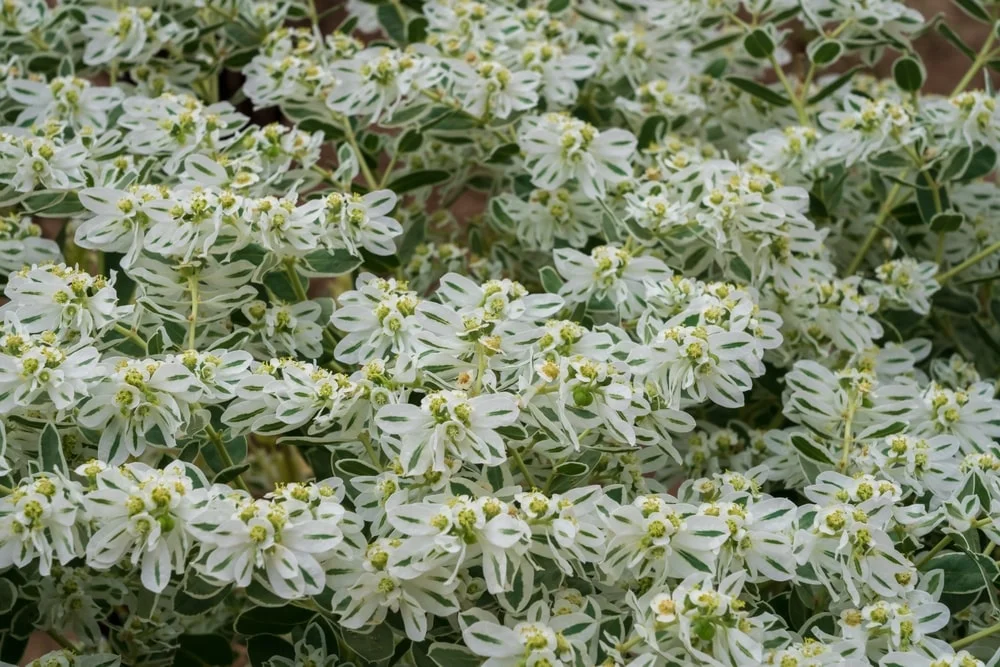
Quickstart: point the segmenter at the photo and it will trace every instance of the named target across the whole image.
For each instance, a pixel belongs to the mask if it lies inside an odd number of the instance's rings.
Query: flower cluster
[[[997,64],[997,6],[977,0],[956,3],[991,29],[980,45],[896,0],[613,2],[215,0],[132,2],[4,0],[0,11],[0,663],[72,666],[230,664],[244,652],[252,666],[733,667],[828,665],[926,667],[997,665],[1000,654],[1000,326],[994,285],[1000,263],[1000,109],[987,72]],[[932,93],[919,52],[924,34],[937,31],[972,61],[949,94]],[[32,633],[48,633],[61,650],[24,655]]]

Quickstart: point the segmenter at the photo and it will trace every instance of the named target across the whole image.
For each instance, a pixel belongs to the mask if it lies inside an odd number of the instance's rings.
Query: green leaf
[[[963,594],[981,591],[995,579],[1000,573],[996,562],[980,554],[949,552],[939,554],[932,558],[923,569],[927,571],[939,569],[944,571],[944,592],[951,594]]]
[[[421,215],[415,218],[403,234],[399,243],[398,256],[402,262],[407,262],[413,255],[418,246],[424,241],[426,234],[426,217]]]
[[[551,14],[556,14],[565,10],[570,6],[570,0],[550,0],[547,6],[547,11]]]
[[[744,47],[750,56],[757,59],[767,59],[774,52],[775,44],[772,38],[764,29],[758,28],[747,35],[744,39]]]
[[[350,458],[352,459],[342,459],[336,463],[335,468],[347,478],[351,478],[359,476],[374,476],[380,474],[381,471],[374,467],[369,463],[359,459]]]
[[[237,464],[243,463],[247,456],[248,450],[246,437],[241,435],[224,442],[224,446],[231,460]],[[221,473],[227,469],[227,464],[222,458],[217,450],[215,445],[207,444],[203,448],[202,455],[206,463],[212,472]],[[202,438],[208,438],[204,434]]]
[[[243,463],[228,467],[220,471],[213,479],[213,483],[226,484],[235,479],[250,468],[250,463]]]
[[[864,67],[859,65],[845,72],[821,89],[807,100],[808,105],[812,106],[832,95],[844,86],[852,81],[856,73]]]
[[[407,41],[412,44],[426,41],[427,34],[428,20],[422,16],[414,17],[408,24],[406,29],[407,35]]]
[[[753,80],[735,76],[727,76],[725,80],[745,92],[772,105],[780,107],[788,106],[792,103],[787,97]]]
[[[816,444],[812,442],[806,437],[802,435],[791,435],[790,442],[801,455],[812,461],[833,465],[833,461],[829,457],[827,453]]]
[[[55,426],[50,423],[45,426],[40,438],[40,459],[41,469],[46,472],[57,472],[68,473],[68,468],[59,433]]]
[[[811,61],[818,66],[824,66],[832,64],[840,58],[844,51],[844,44],[835,39],[823,38],[818,38],[810,43],[807,48],[807,53]]]
[[[722,37],[709,41],[694,48],[692,52],[696,54],[707,52],[724,47],[739,39],[740,35],[739,33],[732,33]]]
[[[946,24],[942,22],[937,25],[938,32],[950,43],[970,60],[975,60],[977,55],[975,50],[968,46],[960,36],[951,28]]]
[[[17,588],[11,580],[7,579],[0,579],[0,615],[5,615],[13,608],[18,599],[17,592]]]
[[[907,92],[915,92],[920,90],[926,79],[926,72],[921,61],[913,56],[902,56],[895,61],[892,68],[893,76],[899,88]]]
[[[407,37],[406,24],[396,5],[389,3],[386,3],[377,5],[377,17],[380,23],[391,38],[398,43],[405,44]]]
[[[385,623],[373,627],[372,631],[364,634],[346,629],[342,630],[344,643],[353,651],[370,662],[377,662],[392,657],[395,645],[395,640],[391,630]]]
[[[926,171],[916,174],[916,202],[922,218],[928,225],[937,214],[950,209],[950,201],[946,188],[935,180],[935,176],[930,172]]]
[[[899,223],[905,226],[917,226],[925,224],[921,218],[919,210],[915,202],[908,202],[892,209],[891,214]]]
[[[249,661],[252,667],[264,667],[265,662],[274,657],[283,657],[293,662],[295,658],[294,646],[286,640],[278,636],[267,634],[262,634],[250,637],[246,644]]]
[[[982,146],[974,151],[965,170],[956,180],[964,182],[980,178],[987,175],[992,172],[996,164],[997,158],[997,154],[995,150],[988,146]]]
[[[907,423],[903,421],[896,421],[889,424],[875,428],[870,427],[859,434],[858,439],[881,439],[904,431],[907,427]]]
[[[658,138],[658,134],[662,126],[666,125],[666,120],[663,116],[655,115],[645,119],[640,129],[637,140],[637,145],[640,150],[648,147]]]
[[[345,249],[321,249],[310,252],[303,257],[305,271],[309,276],[326,277],[334,277],[349,274],[362,263],[361,258],[355,256]]]
[[[738,255],[731,255],[729,262],[729,266],[730,270],[736,277],[745,282],[750,283],[752,280],[752,271],[743,258]]]
[[[181,636],[179,640],[180,644],[174,659],[174,667],[179,667],[193,665],[214,665],[227,666],[233,663],[233,652],[229,641],[223,635],[202,634],[204,635],[186,634]]]
[[[305,625],[316,613],[294,605],[287,604],[281,608],[261,607],[252,607],[242,612],[236,619],[234,628],[237,633],[249,636],[261,634],[284,634],[299,626]]]
[[[546,266],[539,270],[540,279],[543,287],[547,293],[557,294],[561,289],[564,283],[562,279],[554,268],[550,266]]]
[[[442,170],[422,170],[407,174],[389,183],[387,188],[398,195],[414,190],[421,187],[432,186],[448,180],[451,176],[450,172]]]
[[[403,154],[412,152],[419,149],[423,142],[423,135],[418,130],[410,129],[405,132],[397,141],[397,152]]]
[[[501,145],[494,149],[486,159],[486,163],[491,164],[506,164],[511,162],[513,158],[520,153],[520,148],[517,143],[509,143]]]
[[[960,228],[964,220],[964,216],[961,212],[948,211],[936,214],[932,219],[930,225],[931,230],[937,233],[943,233],[955,231]]]
[[[963,10],[966,14],[975,19],[984,23],[991,24],[993,21],[989,13],[978,0],[953,0],[954,3]]]
[[[459,645],[439,643],[433,643],[428,652],[429,657],[440,667],[477,667],[482,663],[482,659],[476,656],[463,646]]]
[[[945,287],[932,296],[932,303],[934,307],[943,309],[952,313],[963,315],[971,315],[979,312],[979,302],[975,297],[963,292],[958,292]]]

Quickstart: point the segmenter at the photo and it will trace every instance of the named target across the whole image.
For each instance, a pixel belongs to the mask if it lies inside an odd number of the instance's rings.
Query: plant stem
[[[362,443],[368,456],[377,469],[381,469],[382,467],[377,454],[371,445],[369,433],[361,433],[359,439]]]
[[[188,333],[188,349],[195,349],[196,330],[197,324],[199,305],[199,296],[198,279],[197,275],[193,275],[188,278],[188,283],[191,299],[192,311],[190,317]]]
[[[114,330],[135,343],[145,350],[147,349],[147,343],[134,331],[119,324],[114,324]]]
[[[950,96],[954,96],[965,89],[971,81],[982,68],[992,55],[989,51],[996,36],[995,30],[991,28],[989,34],[969,69],[951,92]]]
[[[920,570],[935,556],[948,545],[952,543],[953,539],[952,534],[947,534],[938,541],[920,560],[915,563],[915,567]],[[971,522],[971,528],[978,528],[987,525],[994,520],[990,517]]]
[[[777,59],[772,53],[769,57],[772,67],[779,81],[784,88],[797,114],[799,121],[802,126],[810,126],[808,115],[799,95],[796,94]]]
[[[234,467],[235,463],[226,448],[221,435],[210,424],[206,427],[206,431],[219,456],[222,460],[226,468]],[[236,485],[241,489],[249,492],[249,488],[241,475],[237,475],[234,481]]]
[[[937,275],[937,281],[942,285],[959,273],[972,266],[1000,250],[1000,242],[996,242],[987,247],[944,273]]]
[[[319,20],[319,16],[315,4],[315,0],[307,0],[306,5],[306,9],[308,13],[310,21],[312,25],[318,28]]]
[[[514,448],[510,448],[510,453],[518,468],[525,478],[528,484],[534,489],[540,488],[527,468],[519,452]]]
[[[64,649],[67,649],[76,652],[80,650],[76,643],[66,637],[60,632],[54,629],[50,629],[45,632],[58,644]]]
[[[345,137],[354,151],[357,160],[363,176],[367,185],[370,190],[377,190],[379,186],[364,157],[359,145],[349,118],[343,117],[343,124],[345,133]]]
[[[291,284],[297,300],[301,302],[308,300],[308,296],[299,279],[298,273],[295,268],[296,260],[292,258],[285,260],[285,270]]]
[[[955,649],[963,648],[979,640],[990,636],[1000,631],[1000,623],[995,624],[966,637],[957,640],[951,643],[950,646]]]
[[[853,275],[860,266],[882,228],[882,226],[895,204],[895,200],[899,193],[902,187],[902,181],[907,177],[907,172],[904,171],[900,178],[889,192],[883,204],[878,213],[871,230],[858,250],[855,256],[849,265],[846,272],[848,276]]]
[[[858,401],[854,391],[851,391],[848,396],[850,403],[846,414],[845,427],[842,446],[843,452],[839,467],[841,471],[846,474],[850,459],[850,455],[853,443],[853,419],[858,405]]]

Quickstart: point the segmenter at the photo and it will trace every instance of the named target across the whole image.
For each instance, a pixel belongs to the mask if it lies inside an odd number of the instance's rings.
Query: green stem
[[[972,266],[1000,250],[1000,242],[996,242],[985,248],[971,257],[947,271],[937,276],[937,281],[942,285],[959,273]]]
[[[221,458],[226,468],[234,467],[235,463],[226,448],[221,435],[210,424],[205,428],[208,436],[220,458]],[[237,475],[234,481],[237,487],[241,489],[249,492],[249,488],[241,475]]]
[[[510,448],[510,453],[520,471],[532,489],[540,488],[527,468],[519,452],[514,448]]]
[[[367,433],[361,433],[359,439],[362,443],[370,459],[377,469],[383,469],[378,456],[372,447],[369,434]]]
[[[783,69],[773,54],[768,57],[779,81],[784,88],[797,114],[799,121],[802,126],[810,126],[808,115],[799,95],[797,95],[786,76]]]
[[[845,427],[842,446],[843,450],[842,456],[839,467],[842,473],[846,473],[849,464],[853,441],[853,420],[858,404],[857,398],[854,392],[850,391],[848,398],[850,404],[847,411],[845,423]]]
[[[622,644],[619,644],[616,648],[618,652],[624,655],[634,647],[643,641],[641,636],[636,635],[628,640]]]
[[[971,644],[979,640],[1000,632],[1000,623],[995,624],[966,637],[956,640],[949,645],[954,649],[962,648]]]
[[[308,296],[299,279],[299,276],[295,268],[296,258],[285,259],[285,270],[291,284],[297,300],[301,302],[308,300]]]
[[[370,190],[377,190],[379,186],[364,157],[359,145],[349,118],[344,117],[343,122],[345,137],[354,151],[357,160],[363,176],[367,185]]]
[[[902,181],[906,178],[907,172],[904,171],[900,178],[889,192],[878,213],[875,221],[870,231],[848,267],[846,272],[848,276],[853,275],[857,271],[881,230],[884,222],[887,218],[895,204],[895,200],[899,193],[903,185]]]
[[[919,570],[923,569],[930,561],[935,556],[939,553],[947,546],[953,542],[953,537],[950,533],[940,539],[920,560],[915,563],[915,567]],[[990,517],[971,522],[971,528],[976,529],[989,524],[994,520]]]
[[[991,29],[986,40],[977,55],[969,69],[955,87],[949,96],[954,96],[965,89],[993,54],[988,51],[990,49],[996,36],[995,30]]]
[[[147,349],[147,342],[139,336],[136,332],[119,324],[114,324],[114,330],[135,343],[145,350]]]
[[[70,650],[75,652],[79,652],[79,647],[72,641],[66,637],[60,632],[51,628],[45,632],[58,644],[64,649]]]
[[[191,297],[192,311],[190,317],[188,333],[188,348],[193,350],[195,347],[196,331],[199,306],[199,296],[198,279],[197,275],[193,275],[188,278],[188,284]]]
[[[952,535],[946,535],[933,546],[931,550],[926,553],[919,561],[915,563],[915,567],[919,570],[923,569],[931,559],[952,542]]]
[[[319,15],[316,8],[315,0],[307,0],[306,4],[306,8],[311,24],[318,28],[319,20]]]

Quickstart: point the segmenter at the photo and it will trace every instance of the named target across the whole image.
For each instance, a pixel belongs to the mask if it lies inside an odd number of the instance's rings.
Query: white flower
[[[624,319],[631,319],[639,316],[645,306],[644,296],[647,286],[667,279],[673,273],[663,262],[652,256],[635,256],[625,249],[609,245],[594,248],[588,256],[571,248],[554,250],[555,268],[566,281],[558,293],[565,298],[568,304],[587,303],[594,299],[607,300],[612,308],[618,311]]]
[[[531,172],[533,184],[540,188],[552,190],[572,179],[577,181],[585,194],[592,199],[603,198],[607,185],[620,182],[628,178],[632,171],[629,160],[636,147],[636,139],[631,133],[620,129],[601,131],[584,122],[563,114],[551,113],[526,121],[518,142],[525,154],[525,166]]]
[[[37,559],[41,576],[48,576],[55,561],[64,566],[81,554],[82,544],[77,523],[80,518],[79,485],[61,477],[41,474],[31,478],[25,478],[7,495],[0,499],[0,559],[0,568],[14,567],[24,568]]]
[[[511,561],[516,565],[522,552],[526,549],[530,534],[529,526],[521,519],[511,515],[506,504],[494,498],[481,497],[474,500],[467,497],[450,498],[447,503],[430,502],[401,504],[388,508],[388,523],[408,538],[405,550],[423,559],[433,551],[447,553],[457,560],[460,567],[465,559],[481,555],[488,592],[501,593],[508,589],[514,568],[509,566]]]
[[[85,502],[90,516],[99,521],[99,527],[87,544],[87,564],[100,570],[111,568],[129,554],[133,566],[140,565],[142,582],[147,589],[157,593],[163,591],[174,572],[183,572],[190,543],[190,538],[185,524],[192,511],[192,481],[187,477],[185,464],[175,461],[162,470],[157,470],[136,462],[120,468],[108,467],[95,475],[96,488],[86,495]],[[88,474],[86,464],[77,469],[80,474]]]
[[[319,323],[319,317],[322,309],[319,303],[312,301],[303,301],[288,305],[284,304],[268,305],[261,301],[252,301],[241,308],[242,312],[249,321],[250,328],[255,334],[255,347],[259,350],[263,350],[263,356],[283,356],[298,353],[309,359],[318,359],[322,354],[322,337],[323,325]]]
[[[527,248],[547,251],[551,250],[557,240],[565,240],[570,246],[577,247],[584,245],[588,236],[597,231],[600,213],[598,207],[590,200],[579,193],[572,192],[565,187],[554,190],[534,189],[527,202],[511,195],[502,195],[491,200],[492,219],[507,231],[513,231]]]
[[[110,281],[102,275],[95,276],[64,264],[42,264],[23,269],[10,277],[4,295],[10,300],[0,310],[3,315],[15,314],[24,330],[34,334],[52,332],[63,338],[81,338],[85,340],[97,336],[112,325],[130,309],[118,306],[113,276]]]
[[[376,190],[363,196],[334,193],[321,200],[322,206],[319,219],[324,241],[334,248],[343,247],[357,257],[362,248],[376,255],[385,256],[394,254],[396,249],[393,239],[403,233],[402,226],[389,215],[396,206],[397,196],[389,190]]]
[[[95,87],[88,80],[70,77],[56,77],[47,83],[27,79],[10,79],[7,84],[7,92],[14,101],[25,107],[15,123],[24,127],[40,119],[50,120],[54,119],[65,120],[75,127],[91,127],[103,130],[107,125],[108,112],[119,104],[124,97],[123,91],[114,87]]]
[[[0,216],[0,275],[9,274],[27,265],[42,264],[61,261],[62,257],[58,244],[49,239],[41,238],[41,230],[29,217],[13,212],[4,216]]]
[[[382,432],[399,438],[398,455],[405,475],[425,473],[430,470],[444,472],[448,470],[445,464],[446,455],[456,457],[461,461],[495,466],[507,459],[506,447],[496,428],[514,423],[518,416],[518,408],[513,395],[502,393],[470,397],[462,391],[441,391],[425,396],[419,406],[404,404],[384,406],[377,414],[377,425]]]
[[[358,277],[357,289],[343,293],[339,298],[340,306],[332,315],[331,322],[335,328],[348,333],[338,342],[334,353],[336,358],[347,363],[367,362],[385,357],[387,353],[404,354],[411,350],[414,330],[413,318],[419,299],[414,292],[407,289],[408,285],[392,279],[380,279],[366,273]]]
[[[33,409],[46,408],[61,413],[70,410],[89,395],[90,390],[104,370],[97,350],[93,346],[64,349],[43,338],[26,339],[15,333],[7,333],[0,340],[3,346],[0,356],[0,412],[12,413],[21,409]]]
[[[942,287],[935,278],[938,272],[937,264],[929,261],[919,262],[911,257],[888,261],[876,268],[876,276],[880,282],[873,285],[873,291],[885,302],[925,315],[929,313],[931,308],[930,298]]]
[[[430,65],[421,55],[378,47],[372,47],[362,51],[349,60],[334,63],[332,71],[338,82],[325,102],[329,108],[349,116],[363,116],[375,121],[385,114],[389,114],[421,89],[433,85],[435,73]]]
[[[573,104],[578,94],[577,82],[590,76],[596,71],[595,50],[587,47],[573,46],[566,48],[562,43],[550,41],[540,42],[535,40],[522,47],[519,56],[519,65],[540,75],[539,91],[546,101],[550,108],[563,107]]]
[[[294,599],[319,593],[325,585],[325,575],[320,560],[335,556],[344,540],[344,532],[338,524],[350,518],[336,501],[318,502],[307,493],[300,499],[290,495],[273,499],[219,498],[211,502],[205,510],[192,517],[189,525],[193,534],[207,546],[198,569],[210,578],[247,587],[255,577],[284,599]]]
[[[129,455],[141,455],[149,443],[161,447],[175,447],[177,435],[183,435],[190,411],[190,404],[197,400],[201,390],[195,378],[183,364],[167,363],[150,359],[138,360],[123,359],[118,361],[112,374],[101,381],[93,390],[90,399],[81,406],[79,416],[80,425],[100,431],[98,454],[101,460],[113,465],[123,463]]]
[[[5,185],[18,192],[27,193],[40,187],[56,190],[66,190],[83,186],[85,182],[82,166],[87,157],[87,150],[79,139],[64,141],[51,138],[31,136],[20,130],[7,128],[10,133],[0,130],[0,172],[13,175]]]
[[[79,195],[81,203],[89,211],[94,214],[77,227],[75,238],[77,244],[85,248],[125,254],[123,266],[131,266],[144,245],[144,235],[151,224],[168,221],[173,222],[169,212],[174,205],[166,188],[155,186],[133,186],[126,190],[117,190],[109,188],[87,188],[80,191]]]
[[[83,58],[88,65],[99,65],[116,59],[126,62],[134,62],[152,55],[174,32],[171,27],[159,26],[161,15],[148,7],[127,7],[117,11],[101,7],[88,7],[86,13],[87,21],[80,29],[86,39],[86,46]]]
[[[515,111],[521,111],[534,108],[539,100],[537,91],[542,77],[534,71],[521,71],[513,72],[498,62],[486,60],[471,66],[457,60],[451,67],[451,72],[455,79],[456,94],[469,114],[479,117],[507,118]]]
[[[458,611],[459,607],[454,593],[458,583],[445,569],[431,562],[416,572],[397,566],[397,551],[401,545],[399,540],[383,539],[369,544],[362,558],[356,557],[346,566],[330,573],[326,582],[336,591],[333,603],[334,612],[339,614],[339,623],[350,630],[381,624],[389,611],[398,612],[402,618],[406,635],[413,641],[423,641],[428,629],[428,613],[437,616],[448,616]]]

